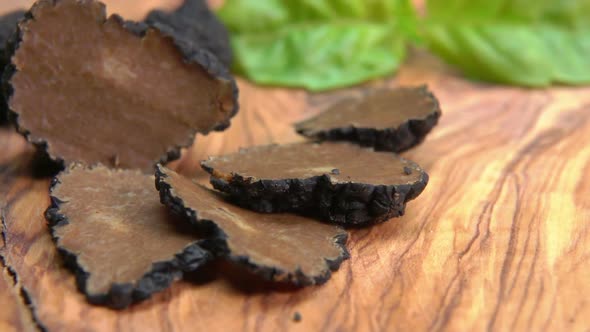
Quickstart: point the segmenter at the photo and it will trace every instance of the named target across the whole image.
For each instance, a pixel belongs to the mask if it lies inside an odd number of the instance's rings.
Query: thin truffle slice
[[[153,171],[154,162],[178,158],[180,146],[191,145],[195,132],[205,133],[226,128],[237,109],[237,87],[224,66],[208,51],[194,49],[187,58],[171,38],[154,29],[148,29],[142,37],[125,28],[126,24],[116,15],[106,18],[106,8],[102,3],[92,0],[40,0],[32,7],[25,20],[19,24],[18,36],[5,82],[9,89],[9,109],[16,114],[19,128],[34,143],[45,148],[52,159],[69,163],[76,161],[91,165],[99,163],[113,167],[136,168]]]
[[[158,194],[154,189],[154,177],[142,174],[138,171],[112,170],[102,166],[91,169],[75,164],[55,179],[52,189],[52,205],[46,213],[52,228],[52,232],[58,248],[65,258],[67,265],[76,271],[78,286],[91,303],[122,309],[133,303],[147,299],[153,293],[165,289],[174,281],[182,277],[183,272],[196,270],[213,256],[199,246],[201,239],[194,229],[187,229],[187,223],[171,214],[158,200]]]
[[[422,192],[428,181],[428,175],[416,164],[391,153],[379,152],[347,143],[326,143],[320,144],[308,142],[299,144],[262,146],[244,150],[234,154],[210,158],[202,163],[202,167],[212,175],[211,182],[215,188],[230,195],[236,203],[256,211],[268,213],[288,211],[317,216],[334,223],[345,225],[357,225],[383,221],[403,215],[406,202],[415,198]]]
[[[421,143],[425,137],[438,122],[441,112],[438,101],[426,86],[415,88],[400,88],[392,90],[380,90],[359,98],[344,100],[320,114],[296,125],[297,132],[305,136],[320,140],[328,140],[356,142],[364,146],[372,147],[379,151],[401,152]]]
[[[18,10],[20,11],[15,11],[0,17],[0,72],[3,72],[6,65],[9,61],[8,57],[6,53],[6,46],[9,39],[16,31],[17,23],[24,17],[25,11]],[[0,96],[0,124],[6,123],[8,116],[6,103],[3,92]]]
[[[287,214],[261,214],[240,208],[229,203],[220,194],[203,187],[160,165],[156,174],[156,185],[160,192],[161,201],[177,213],[187,216],[193,224],[213,231],[217,236],[203,244],[208,250],[228,257],[231,261],[244,265],[269,280],[287,282],[299,285],[319,284],[328,280],[332,270],[336,270],[344,259],[349,258],[345,245],[348,233],[339,227],[320,223],[304,217]]]
[[[185,42],[208,50],[216,56],[227,67],[231,66],[233,56],[228,32],[225,27],[209,8],[205,0],[185,0],[181,6],[175,11],[168,12],[157,10],[150,12],[145,21],[147,25],[155,27]]]

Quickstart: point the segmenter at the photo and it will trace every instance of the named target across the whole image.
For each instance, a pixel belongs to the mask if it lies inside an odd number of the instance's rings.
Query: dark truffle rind
[[[187,39],[177,36],[174,30],[165,25],[159,24],[149,24],[141,22],[125,21],[116,15],[127,30],[139,36],[143,36],[150,29],[154,29],[173,40],[175,45],[181,52],[185,60],[189,63],[196,63],[206,69],[207,73],[213,77],[225,79],[231,83],[234,105],[234,107],[226,122],[218,124],[213,130],[218,131],[225,131],[230,125],[230,121],[239,112],[239,89],[235,80],[229,71],[228,67],[223,64],[214,54]],[[179,158],[181,149],[192,145],[192,140],[189,144],[179,145],[170,150],[167,154],[178,157],[171,159],[161,159],[160,163],[165,164],[165,163]]]
[[[228,175],[217,175],[215,170],[204,161],[200,164],[204,170],[211,174],[211,183],[214,188],[229,195],[230,199],[236,204],[255,211],[265,213],[293,212],[314,217],[344,226],[359,226],[387,221],[392,218],[402,216],[405,212],[406,203],[421,194],[429,180],[428,174],[412,163],[415,172],[419,173],[418,180],[409,184],[394,184],[386,185],[351,182],[333,182],[328,174],[306,178],[266,179],[254,178],[235,173]]]
[[[145,23],[167,33],[176,39],[184,40],[189,44],[195,45],[195,48],[203,48],[208,50],[216,56],[228,69],[231,65],[233,56],[228,32],[226,28],[210,9],[205,0],[185,0],[181,6],[176,10],[172,12],[168,12],[157,10],[150,12],[146,18]]]
[[[6,45],[9,39],[13,35],[17,28],[17,23],[25,16],[25,11],[19,10],[5,15],[0,17],[0,72],[3,72],[5,67],[10,61],[9,56],[6,51]],[[0,124],[4,124],[8,119],[8,112],[6,102],[3,94],[0,94]]]
[[[300,270],[290,273],[280,270],[275,267],[266,266],[262,266],[253,261],[249,257],[243,256],[237,256],[232,254],[227,242],[227,236],[221,228],[212,220],[202,219],[198,217],[198,212],[186,206],[182,199],[172,193],[170,184],[166,182],[167,176],[158,165],[156,168],[156,188],[159,189],[161,202],[167,206],[175,213],[187,218],[194,225],[211,235],[207,239],[203,240],[201,246],[213,253],[217,256],[224,257],[233,262],[244,266],[254,273],[267,280],[276,281],[278,276],[281,276],[281,280],[286,281],[296,286],[318,285],[323,284],[328,281],[331,276],[331,271],[336,271],[340,266],[342,262],[350,257],[349,253],[345,245],[348,238],[347,233],[343,233],[334,239],[340,251],[340,256],[335,259],[325,259],[329,269],[322,275],[311,277],[306,275]]]
[[[214,55],[206,49],[202,49],[197,45],[174,37],[174,33],[162,25],[163,31],[141,22],[126,21],[117,14],[110,16],[119,21],[126,30],[138,36],[144,36],[149,29],[157,30],[164,35],[173,40],[175,45],[182,54],[186,62],[200,65],[210,76],[230,82],[232,91],[233,108],[226,121],[217,124],[212,130],[217,131],[225,131],[230,125],[230,121],[239,112],[239,90],[236,82],[226,66]],[[59,168],[65,169],[67,163],[60,157],[49,154],[47,148],[47,140],[33,140],[30,136],[30,131],[19,124],[18,115],[10,109],[8,102],[14,92],[10,81],[17,71],[16,67],[10,60],[23,40],[24,31],[19,26],[35,19],[32,13],[37,3],[29,10],[23,13],[20,24],[16,25],[16,30],[7,41],[3,59],[7,59],[1,78],[1,90],[5,100],[0,100],[0,120],[4,116],[14,123],[18,132],[24,136],[40,152],[48,154],[49,159],[57,164]],[[190,135],[188,140],[169,147],[167,152],[154,161],[154,165],[158,163],[165,164],[180,158],[182,149],[188,147],[193,144],[196,131]],[[106,6],[103,5],[104,16],[108,19],[106,15]],[[60,0],[51,0],[55,2]]]
[[[90,274],[78,263],[76,254],[58,245],[58,251],[63,257],[65,266],[72,270],[76,276],[76,282],[79,290],[86,295],[87,300],[92,304],[105,306],[119,310],[124,309],[133,304],[150,298],[152,294],[159,292],[167,288],[176,280],[180,279],[184,272],[194,271],[213,259],[213,255],[201,246],[201,239],[188,246],[171,260],[167,261],[154,263],[151,270],[140,278],[135,285],[130,283],[122,284],[113,284],[108,292],[103,294],[89,294],[85,288]],[[57,198],[51,195],[51,205],[46,211],[45,216],[48,221],[54,242],[58,243],[59,238],[55,234],[55,228],[69,224],[66,216],[59,213],[61,201]],[[50,193],[59,182],[58,177],[54,177],[50,187]]]
[[[357,226],[387,221],[392,218],[402,216],[405,212],[406,203],[415,198],[423,191],[428,182],[428,175],[424,172],[420,181],[411,185],[377,185],[357,183],[332,183],[328,176],[320,176],[304,179],[262,180],[252,182],[236,173],[229,182],[219,178],[212,177],[211,182],[214,188],[228,194],[236,204],[263,213],[292,212],[314,216],[333,223],[348,226]]]
[[[437,124],[442,113],[437,99],[424,85],[417,90],[432,102],[432,111],[425,117],[418,119],[410,119],[395,128],[380,129],[350,126],[348,127],[334,128],[327,130],[318,130],[307,124],[314,118],[295,125],[296,131],[302,135],[320,141],[347,141],[359,144],[366,147],[372,147],[378,151],[402,152],[418,145],[423,142],[425,138]]]
[[[230,126],[230,120],[239,112],[239,105],[238,101],[239,95],[239,90],[236,82],[229,70],[229,66],[219,58],[213,52],[201,45],[191,41],[191,39],[185,37],[177,31],[183,27],[174,27],[158,21],[154,18],[150,19],[150,17],[158,13],[158,18],[163,20],[164,15],[177,15],[175,14],[167,14],[157,11],[153,11],[145,22],[124,21],[120,16],[115,15],[126,29],[138,36],[144,36],[149,29],[154,29],[173,40],[175,45],[181,52],[185,60],[189,63],[196,63],[203,67],[211,76],[224,79],[231,82],[234,103],[234,107],[227,121],[218,125],[213,130],[218,131],[222,131],[226,129]],[[187,146],[176,147],[177,151]],[[180,10],[185,7],[185,3]]]

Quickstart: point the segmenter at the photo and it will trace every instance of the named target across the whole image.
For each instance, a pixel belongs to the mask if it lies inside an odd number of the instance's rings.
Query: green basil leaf
[[[427,4],[428,18],[426,22],[425,35],[429,47],[448,62],[460,68],[468,75],[474,78],[497,82],[535,87],[543,87],[554,83],[571,84],[583,84],[590,83],[590,15],[590,0],[564,0],[560,1],[544,0],[531,1],[525,0],[474,0],[470,1],[452,0],[429,0]]]
[[[416,38],[416,17],[409,0],[228,0],[218,13],[232,33],[232,46],[236,57],[235,71],[258,83],[306,88],[313,91],[318,91],[348,86],[393,73],[404,59],[406,42],[410,38]]]

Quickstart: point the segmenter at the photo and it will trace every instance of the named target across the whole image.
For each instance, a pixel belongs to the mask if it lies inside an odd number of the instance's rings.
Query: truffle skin
[[[111,170],[101,166],[91,169],[75,164],[65,172],[57,176],[52,183],[52,203],[46,214],[55,241],[59,251],[64,257],[66,265],[75,272],[78,286],[92,304],[108,306],[115,309],[122,309],[133,303],[145,300],[153,294],[166,288],[174,281],[182,277],[183,272],[194,271],[212,258],[211,254],[200,246],[201,239],[193,229],[185,229],[186,223],[172,215],[160,204],[157,193],[153,187],[154,177],[135,171]]]
[[[290,283],[299,286],[322,284],[330,278],[331,272],[339,268],[341,262],[349,257],[345,244],[347,237],[347,232],[338,227],[317,222],[310,218],[287,214],[262,214],[240,208],[226,201],[222,195],[199,185],[162,166],[158,166],[156,173],[156,186],[160,192],[161,201],[176,213],[184,216],[193,224],[212,234],[202,245],[206,249],[233,262],[244,266],[267,280]]]
[[[212,130],[225,130],[238,110],[238,92],[236,83],[227,70],[210,52],[179,41],[154,28],[143,29],[140,37],[135,27],[114,14],[107,19],[105,6],[96,0],[38,0],[25,16],[8,48],[11,59],[3,76],[3,88],[8,98],[9,111],[19,131],[53,160],[65,165],[78,161],[90,165],[101,164],[119,168],[138,168],[151,173],[156,162],[167,162],[178,158],[182,147],[191,145],[196,132],[206,134]],[[41,61],[35,57],[38,53],[48,54]],[[67,29],[60,28],[60,24],[68,25]]]
[[[321,141],[348,141],[368,147],[372,147],[379,151],[402,152],[420,144],[437,123],[442,113],[437,98],[424,86],[414,88],[399,88],[392,90],[380,90],[359,98],[344,100],[318,115],[300,123],[296,124],[296,131],[301,135]]]
[[[416,164],[389,152],[378,152],[348,143],[325,143],[319,144],[308,142],[295,144],[262,146],[243,150],[237,153],[224,156],[210,158],[201,164],[204,169],[211,174],[211,184],[217,189],[228,194],[236,204],[262,213],[291,212],[314,216],[336,224],[355,226],[385,221],[404,214],[406,202],[416,198],[424,189],[428,181],[428,175]]]
[[[0,72],[3,72],[6,65],[9,61],[8,56],[6,53],[6,45],[9,39],[16,31],[17,24],[24,16],[26,11],[18,10],[20,11],[15,11],[0,17]],[[6,122],[8,117],[8,113],[5,99],[3,94],[0,94],[0,125]]]
[[[197,48],[203,48],[208,50],[216,56],[228,69],[231,65],[233,56],[228,31],[221,22],[209,8],[205,0],[185,0],[181,6],[175,11],[168,12],[157,10],[150,12],[145,21],[145,23],[167,33],[177,39],[185,40],[186,43],[196,45]]]

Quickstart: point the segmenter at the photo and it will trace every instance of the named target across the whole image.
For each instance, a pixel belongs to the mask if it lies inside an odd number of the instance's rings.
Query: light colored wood
[[[24,332],[35,331],[37,330],[31,315],[31,312],[22,300],[19,285],[15,284],[15,281],[13,277],[5,267],[0,270],[0,309],[0,331],[5,332],[16,332],[20,331]]]
[[[278,330],[301,331],[461,331],[478,330],[501,331],[588,331],[590,324],[590,145],[590,88],[558,88],[534,90],[479,84],[462,79],[428,55],[417,52],[393,80],[376,83],[388,85],[428,83],[443,104],[442,120],[423,144],[403,155],[423,165],[432,178],[423,195],[408,205],[407,216],[370,228],[351,231],[349,246],[352,256],[326,285],[294,291],[280,290],[251,278],[243,270],[221,267],[208,272],[202,281],[198,273],[139,305],[121,313],[88,305],[75,289],[73,276],[63,268],[46,227],[43,213],[48,204],[48,179],[34,179],[16,170],[26,168],[26,156],[23,140],[5,130],[0,137],[3,189],[9,190],[5,215],[7,245],[0,253],[16,272],[23,287],[29,292],[40,322],[50,331],[196,331],[269,331]],[[299,139],[290,130],[290,123],[318,111],[349,91],[312,96],[300,90],[260,88],[240,80],[242,109],[228,132],[200,139],[175,166],[185,174],[206,179],[196,163],[205,155],[233,151],[239,147],[270,142],[285,142]],[[302,313],[302,322],[293,322],[294,312]]]
[[[141,20],[151,10],[157,7],[165,9],[171,9],[179,5],[183,0],[103,0],[102,2],[106,4],[109,13],[117,13],[128,19]],[[0,13],[7,12],[19,9],[28,9],[36,0],[0,0]]]

